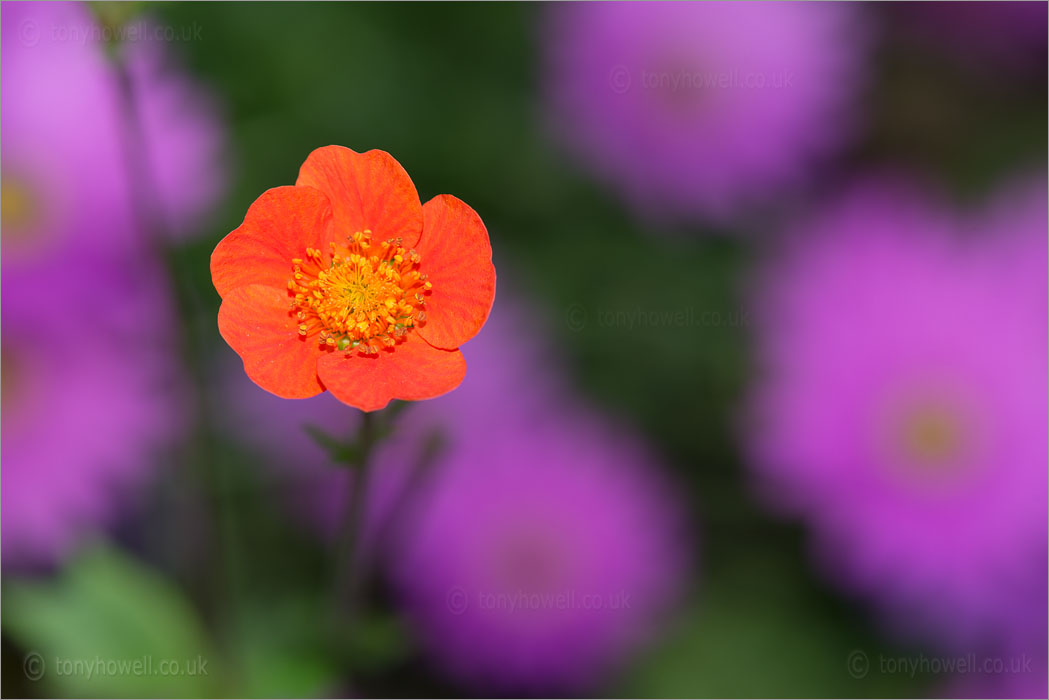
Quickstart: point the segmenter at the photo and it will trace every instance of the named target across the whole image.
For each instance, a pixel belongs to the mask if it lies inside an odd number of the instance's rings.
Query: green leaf
[[[214,694],[222,663],[215,655],[194,610],[171,583],[110,546],[98,545],[77,556],[56,579],[41,581],[5,581],[2,624],[5,632],[27,652],[23,669],[31,681],[39,683],[42,694],[91,697],[205,696]]]
[[[318,446],[327,451],[334,467],[355,468],[361,463],[362,450],[359,444],[353,440],[345,440],[334,437],[318,427],[307,423],[303,429]]]

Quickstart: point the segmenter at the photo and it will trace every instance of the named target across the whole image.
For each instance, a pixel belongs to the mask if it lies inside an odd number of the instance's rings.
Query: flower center
[[[918,407],[906,416],[899,427],[898,439],[902,451],[914,461],[928,465],[938,465],[949,461],[958,454],[963,442],[958,417],[945,406],[924,406]]]
[[[941,392],[913,395],[892,407],[887,425],[886,444],[888,451],[885,456],[894,471],[912,483],[942,484],[958,480],[973,467],[974,453],[978,447],[971,413],[959,396]]]
[[[37,218],[39,209],[32,190],[20,180],[11,178],[3,178],[0,182],[0,219],[2,219],[2,227],[10,234],[24,233]]]
[[[0,352],[0,365],[4,376],[4,380],[0,389],[0,404],[5,409],[3,413],[9,413],[22,393],[22,381],[21,363],[15,352],[5,346]]]
[[[375,243],[370,230],[349,235],[344,244],[330,243],[330,264],[326,264],[320,250],[307,248],[305,257],[292,259],[293,275],[288,283],[289,292],[294,295],[291,308],[299,322],[298,335],[305,337],[316,335],[321,346],[348,352],[356,348],[364,354],[376,354],[380,349],[392,347],[415,327],[426,321],[425,302],[432,285],[419,270],[421,256],[413,249],[404,249],[401,239],[390,239]]]

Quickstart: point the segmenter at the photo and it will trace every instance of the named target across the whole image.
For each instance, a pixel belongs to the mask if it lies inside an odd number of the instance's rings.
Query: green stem
[[[336,640],[346,640],[346,630],[352,630],[360,603],[361,588],[365,578],[360,556],[362,532],[365,524],[366,500],[371,458],[378,436],[376,415],[364,412],[355,455],[346,462],[352,469],[352,477],[349,483],[349,496],[347,506],[343,512],[336,545],[333,599],[333,619]]]
[[[375,538],[376,564],[380,565],[390,557],[397,557],[396,551],[400,538],[397,528],[403,524],[406,515],[418,506],[432,480],[435,476],[434,471],[447,446],[445,437],[440,431],[436,430],[429,434],[423,442],[420,455],[413,465],[404,484],[399,490],[398,496],[385,512],[385,518],[379,521],[375,530]]]

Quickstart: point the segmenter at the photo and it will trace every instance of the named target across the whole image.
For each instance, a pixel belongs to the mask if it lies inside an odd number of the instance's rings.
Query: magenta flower
[[[1022,648],[1044,650],[1046,609],[1046,439],[1045,188],[1040,188],[1037,203],[965,222],[906,186],[870,183],[857,189],[802,230],[788,255],[769,268],[758,292],[762,323],[757,330],[764,381],[754,388],[747,438],[759,483],[771,503],[802,515],[812,527],[823,566],[830,577],[880,606],[889,625],[957,650]],[[1024,246],[1040,255],[1024,265],[1008,265]]]
[[[141,148],[149,169],[156,216],[173,235],[186,235],[221,193],[223,174],[218,160],[222,131],[206,94],[168,66],[160,44],[144,40],[124,44],[143,136],[141,143],[127,143],[133,132],[126,127],[117,72],[104,53],[102,35],[87,6],[73,3],[4,3],[2,10],[2,112],[4,261],[49,261],[58,250],[92,255],[126,246],[143,235],[134,219],[133,200],[144,178],[128,169],[127,150]]]
[[[567,3],[550,9],[547,78],[552,124],[564,143],[644,214],[660,218],[724,218],[806,181],[815,162],[839,149],[854,127],[856,99],[865,82],[867,39],[862,8],[840,3]]]
[[[647,638],[680,589],[683,558],[674,501],[653,473],[653,459],[634,439],[594,419],[564,409],[548,420],[464,430],[434,466],[434,475],[391,558],[396,589],[433,663],[443,671],[481,690],[523,693],[590,690]]]
[[[165,445],[181,427],[178,385],[171,365],[171,319],[165,312],[166,299],[148,265],[120,275],[94,267],[62,265],[46,284],[27,289],[5,291],[3,303],[2,494],[3,566],[50,565],[65,556],[74,546],[114,521],[120,508],[146,484],[156,465],[154,451]],[[76,298],[90,298],[85,310],[69,302]]]
[[[174,233],[188,232],[192,220],[216,196],[218,127],[196,90],[182,78],[161,69],[159,45],[125,44],[136,109],[145,131],[142,142],[124,142],[130,131],[124,120],[117,71],[103,53],[102,36],[86,6],[69,3],[4,3],[2,13],[3,266],[3,526],[4,566],[54,563],[81,540],[114,520],[127,492],[143,485],[154,468],[153,451],[171,439],[181,426],[179,383],[174,379],[172,314],[162,272],[147,254],[136,206],[157,205],[156,216]],[[143,148],[156,190],[143,197],[141,173],[128,168],[128,149]]]

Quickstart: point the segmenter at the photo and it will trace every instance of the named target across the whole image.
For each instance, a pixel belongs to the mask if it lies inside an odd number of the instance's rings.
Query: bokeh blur
[[[2,3],[2,37],[2,693],[7,696],[232,696],[1045,697],[1047,692],[1047,7],[1045,3],[727,3],[403,4],[273,3]],[[291,183],[309,152],[325,144],[390,151],[412,177],[423,201],[448,192],[473,205],[488,227],[499,277],[496,303],[485,329],[462,348],[469,368],[463,386],[441,398],[388,408],[368,481],[338,463],[362,416],[330,396],[284,401],[255,386],[218,333],[209,254],[265,189]],[[356,494],[363,505],[361,546],[349,581],[338,572],[339,525]],[[352,617],[336,611],[351,585],[356,599]]]

